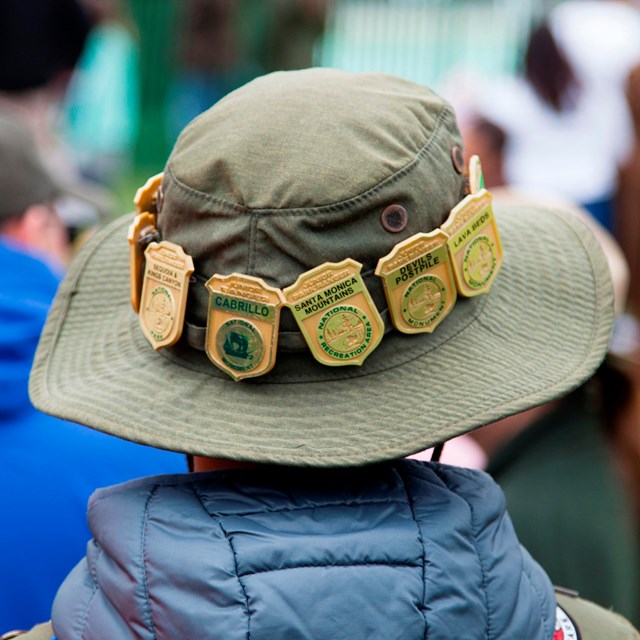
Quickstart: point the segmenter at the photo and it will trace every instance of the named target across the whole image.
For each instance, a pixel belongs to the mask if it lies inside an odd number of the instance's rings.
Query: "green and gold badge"
[[[156,231],[156,217],[154,213],[144,212],[137,215],[130,226],[128,232],[128,236],[130,263],[130,297],[132,306],[135,312],[139,312],[140,301],[143,277],[144,253],[144,247],[139,243],[140,239],[146,235]]]
[[[446,244],[448,239],[445,233],[437,230],[428,234],[420,233],[397,244],[389,254],[379,260],[375,273],[382,278],[393,325],[400,331],[406,333],[432,332],[447,315],[453,307],[457,298],[455,282],[450,263]]]
[[[482,189],[476,193],[466,196],[451,212],[450,216],[441,228],[449,237],[447,245],[449,250],[458,292],[462,296],[469,297],[488,292],[502,264],[503,256],[502,248],[492,208],[492,197],[488,191]]]
[[[155,350],[175,344],[182,334],[190,276],[194,270],[193,260],[179,245],[166,241],[160,243],[152,242],[145,251],[145,263],[139,315],[140,325],[145,336]]]
[[[325,263],[300,275],[294,284],[283,290],[286,301],[296,320],[314,357],[323,364],[331,366],[360,365],[379,343],[384,333],[384,324],[360,275],[362,265],[354,260],[347,259],[339,263]]]
[[[263,375],[273,368],[276,358],[280,312],[283,301],[281,290],[271,287],[259,278],[235,273],[227,276],[214,275],[207,281],[206,286],[210,293],[205,350],[211,361],[235,380]]]

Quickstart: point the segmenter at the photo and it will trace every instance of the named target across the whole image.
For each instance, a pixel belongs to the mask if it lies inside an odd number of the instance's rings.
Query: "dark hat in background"
[[[326,262],[337,263],[349,258],[362,264],[362,278],[383,318],[387,310],[383,285],[375,274],[376,264],[402,241],[440,228],[466,193],[459,159],[461,140],[453,111],[445,101],[426,88],[393,76],[316,69],[267,75],[228,95],[186,128],[175,145],[164,174],[157,224],[162,239],[178,245],[193,258],[195,269],[186,304],[188,329],[177,344],[155,351],[144,336],[130,302],[127,232],[132,217],[118,219],[92,238],[71,266],[51,311],[32,370],[30,394],[39,409],[127,439],[162,448],[213,457],[295,465],[326,466],[360,465],[411,454],[487,423],[556,398],[588,379],[605,355],[613,321],[613,292],[606,259],[592,232],[572,214],[546,207],[510,205],[494,209],[504,251],[504,263],[488,293],[459,300],[433,333],[403,334],[387,325],[382,341],[360,366],[323,366],[304,348],[295,347],[296,324],[288,308],[282,310],[276,366],[266,375],[236,382],[213,365],[196,340],[205,333],[210,302],[206,279],[236,273],[258,277],[272,287],[287,289],[302,274]]]
[[[70,74],[78,61],[91,28],[89,16],[78,0],[1,0],[0,5],[0,59],[4,62],[0,66],[0,92],[21,92],[41,88],[65,74]]]
[[[5,112],[0,112],[0,221],[19,216],[32,205],[52,202],[60,193],[60,189],[43,166],[31,132],[20,120]]]

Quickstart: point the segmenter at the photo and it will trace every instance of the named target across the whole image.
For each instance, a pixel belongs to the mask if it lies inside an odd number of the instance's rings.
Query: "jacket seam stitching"
[[[427,565],[425,541],[420,524],[418,521],[414,508],[414,504],[406,485],[405,478],[398,472],[398,477],[407,498],[407,503],[411,513],[412,518],[416,526],[418,538],[422,551],[422,562],[420,563],[422,567],[422,583],[423,589],[421,607],[421,612],[425,625],[423,639],[427,640],[429,633],[429,625],[426,613],[427,607],[426,603]]]
[[[98,554],[97,554],[94,562],[89,565],[89,572],[92,578],[93,583],[92,592],[84,611],[81,619],[80,636],[81,640],[83,640],[85,636],[86,627],[91,606],[94,599],[99,590],[99,584],[97,578],[97,571],[96,566],[99,558],[102,553],[102,547],[98,547]]]
[[[538,588],[527,571],[523,562],[523,568],[522,572],[524,576],[529,583],[537,599],[540,606],[542,621],[543,619],[543,627],[545,627],[548,620],[548,618],[545,611],[543,594]]]
[[[333,561],[331,564],[319,563],[310,563],[278,568],[268,568],[260,570],[252,571],[240,574],[238,571],[238,576],[243,578],[245,577],[269,573],[275,573],[283,571],[289,571],[301,569],[312,568],[329,569],[333,568],[362,567],[378,567],[382,566],[389,567],[421,567],[422,563],[400,562],[346,562],[342,563]]]
[[[149,630],[154,640],[157,640],[157,635],[153,619],[149,595],[146,556],[146,548],[148,525],[150,502],[154,497],[160,485],[154,485],[151,490],[145,502],[144,515],[141,533],[141,539],[140,550],[142,563],[143,585],[145,606],[149,619]]]
[[[238,517],[243,517],[262,514],[270,514],[285,513],[315,509],[320,509],[338,507],[367,506],[372,505],[388,505],[395,504],[407,507],[407,502],[399,499],[384,500],[350,501],[344,501],[328,502],[321,504],[315,504],[306,506],[286,507],[271,509],[258,509],[251,511],[247,511],[235,512],[231,511],[223,513],[209,511],[198,493],[197,489],[194,486],[194,491],[198,497],[205,511],[209,516],[219,518],[235,516]]]
[[[251,636],[251,619],[249,597],[246,588],[239,571],[237,555],[232,539],[231,535],[227,532],[222,523],[218,520],[218,525],[226,539],[233,557],[236,576],[245,600],[245,609],[247,620],[247,631],[246,636],[247,640],[250,640]]]
[[[245,600],[244,607],[247,619],[247,628],[246,639],[250,640],[251,636],[251,619],[248,593],[240,575],[237,556],[231,537],[224,527],[220,520],[220,516],[212,515],[207,509],[202,496],[194,483],[191,487],[196,498],[204,511],[210,518],[215,519],[218,526],[227,542],[233,558],[236,577]]]
[[[479,563],[482,579],[482,587],[487,615],[487,621],[486,636],[487,640],[491,640],[493,637],[491,610],[489,604],[487,575],[485,566],[481,555],[478,548],[476,520],[474,506],[466,496],[461,493],[456,493],[468,506],[470,511],[473,536],[472,535],[473,546]],[[440,469],[433,467],[433,469],[436,474],[451,491],[446,474]]]

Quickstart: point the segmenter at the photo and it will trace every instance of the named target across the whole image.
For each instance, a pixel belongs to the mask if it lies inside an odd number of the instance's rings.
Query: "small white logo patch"
[[[555,630],[553,640],[580,640],[580,636],[572,620],[563,610],[560,606],[557,606],[556,611],[556,617]]]

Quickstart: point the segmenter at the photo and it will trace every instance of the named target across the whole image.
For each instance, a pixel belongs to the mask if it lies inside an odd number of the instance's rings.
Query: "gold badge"
[[[389,254],[379,260],[375,273],[382,278],[389,308],[394,326],[400,331],[406,333],[432,332],[447,315],[453,307],[457,298],[455,282],[446,245],[448,238],[442,231],[437,230],[428,234],[419,233],[397,244]]]
[[[325,263],[300,275],[294,284],[282,291],[314,357],[323,364],[331,366],[360,365],[381,341],[384,331],[384,324],[360,275],[362,265],[354,260],[347,259],[339,263]]]
[[[139,241],[144,236],[156,231],[156,218],[154,214],[148,212],[144,212],[137,215],[130,226],[128,231],[128,235],[130,262],[130,295],[132,307],[137,314],[139,309],[142,286],[144,258],[144,248]]]
[[[210,293],[209,310],[205,348],[208,356],[214,364],[229,375],[235,380],[263,375],[270,371],[275,364],[278,338],[280,309],[284,301],[280,290],[272,287],[259,278],[235,273],[228,276],[213,275],[207,282],[206,286]]]
[[[157,194],[163,178],[163,173],[160,173],[148,179],[144,185],[138,189],[133,201],[136,206],[138,213],[147,212],[157,213]]]
[[[488,292],[502,264],[503,256],[502,248],[491,204],[492,198],[489,192],[483,189],[477,193],[466,196],[451,212],[450,216],[441,228],[450,237],[447,244],[450,253],[458,294],[469,297]]]
[[[190,276],[194,270],[193,260],[179,245],[166,241],[160,243],[152,242],[145,251],[145,264],[139,316],[142,331],[155,350],[175,344],[182,334]]]

